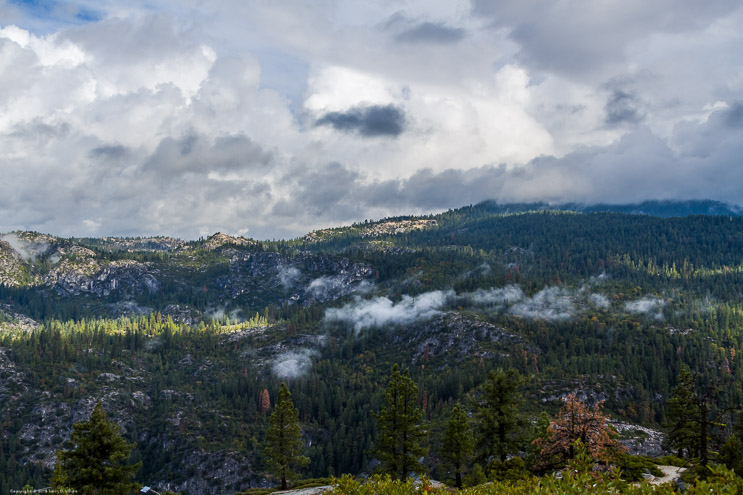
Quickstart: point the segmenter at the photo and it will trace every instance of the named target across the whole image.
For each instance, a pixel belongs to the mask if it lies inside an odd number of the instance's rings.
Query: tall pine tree
[[[303,445],[298,420],[299,414],[292,401],[288,386],[282,381],[274,411],[270,414],[269,427],[266,433],[266,444],[264,452],[270,467],[275,474],[281,478],[282,490],[286,490],[288,486],[287,480],[295,476],[294,468],[303,466],[309,463],[309,459],[301,454]]]
[[[88,421],[81,422],[74,424],[70,440],[74,445],[72,449],[59,452],[60,468],[55,471],[55,485],[63,481],[66,487],[86,495],[102,494],[109,495],[123,495],[137,489],[138,485],[131,481],[142,463],[128,464],[129,455],[133,446],[121,437],[118,425],[108,420],[102,405],[98,401]]]
[[[506,460],[508,454],[517,452],[525,446],[528,440],[526,428],[528,423],[521,410],[523,401],[520,390],[527,380],[512,368],[506,371],[501,370],[491,371],[474,398],[475,408],[474,416],[477,433],[477,446],[480,460],[487,461],[491,458],[497,458],[502,462]]]
[[[403,481],[411,472],[422,472],[425,468],[419,459],[427,454],[427,449],[424,445],[427,439],[427,432],[423,424],[423,412],[418,402],[418,390],[407,369],[401,374],[396,363],[392,369],[389,383],[385,391],[385,405],[376,417],[379,428],[379,435],[376,441],[374,452],[379,458],[381,462],[381,470]]]
[[[457,403],[452,412],[449,420],[448,427],[443,440],[441,455],[451,468],[455,475],[456,488],[462,488],[462,474],[466,469],[472,455],[473,449],[473,443],[472,432],[469,425],[466,414]]]

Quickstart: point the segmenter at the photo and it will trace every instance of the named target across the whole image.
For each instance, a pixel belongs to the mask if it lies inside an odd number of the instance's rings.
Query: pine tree
[[[462,474],[466,469],[472,455],[473,447],[473,443],[472,432],[470,428],[466,414],[457,403],[452,411],[442,445],[442,456],[455,473],[456,487],[462,489]]]
[[[263,452],[267,458],[268,464],[275,474],[281,478],[282,490],[286,490],[288,485],[286,480],[295,476],[293,468],[303,466],[309,463],[309,459],[301,455],[303,444],[298,420],[299,414],[298,410],[294,407],[289,390],[286,384],[282,382],[280,388],[275,408],[269,419],[269,427],[266,433],[266,445]]]
[[[67,478],[64,485],[86,495],[100,494],[111,495],[123,495],[129,493],[138,487],[132,480],[142,463],[131,464],[127,463],[133,444],[128,443],[121,437],[119,427],[108,419],[102,405],[98,401],[89,420],[74,424],[70,440],[74,446],[72,449],[58,452],[62,472],[55,472],[55,484]]]
[[[528,441],[526,428],[527,420],[521,411],[523,400],[519,390],[527,382],[516,370],[503,370],[491,371],[486,380],[479,389],[479,394],[474,398],[475,410],[474,416],[477,433],[477,447],[480,459],[486,461],[492,457],[498,458],[502,462],[506,460],[508,454],[519,451]]]
[[[722,406],[715,396],[718,391],[714,385],[709,382],[702,388],[697,376],[684,367],[681,371],[671,397],[668,402],[668,416],[669,428],[666,439],[666,446],[673,449],[677,449],[680,455],[685,450],[689,457],[698,457],[702,466],[708,466],[710,453],[714,453],[713,444],[719,447],[720,440],[717,434],[719,429],[726,426],[720,422],[727,409]]]
[[[677,380],[677,384],[672,393],[671,397],[668,401],[668,416],[669,429],[665,440],[667,448],[677,450],[678,457],[683,457],[684,451],[691,457],[697,454],[699,450],[699,440],[697,432],[699,431],[698,416],[695,405],[696,399],[694,377],[686,366],[682,367]]]
[[[385,391],[385,405],[376,417],[379,428],[379,433],[373,453],[378,456],[381,462],[381,470],[403,481],[412,472],[420,472],[425,469],[419,459],[425,455],[427,450],[424,444],[427,438],[427,432],[422,424],[423,412],[418,403],[418,390],[407,369],[401,374],[397,365],[393,365],[389,383]]]

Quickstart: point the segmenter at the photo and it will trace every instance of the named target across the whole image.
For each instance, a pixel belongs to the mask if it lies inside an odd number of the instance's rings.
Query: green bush
[[[521,457],[513,457],[503,462],[498,460],[494,460],[489,463],[486,470],[488,479],[492,481],[511,482],[526,480],[532,476],[526,467],[525,462]]]
[[[618,461],[618,466],[621,472],[622,479],[632,482],[640,481],[643,479],[643,475],[646,471],[654,476],[659,477],[663,476],[663,472],[658,468],[656,463],[650,458],[646,456],[642,456],[625,454],[620,454]]]

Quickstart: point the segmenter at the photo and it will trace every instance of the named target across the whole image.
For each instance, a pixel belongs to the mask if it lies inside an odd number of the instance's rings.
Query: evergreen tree
[[[715,430],[726,425],[719,422],[726,411],[715,397],[717,389],[710,383],[703,387],[697,381],[698,377],[684,367],[679,374],[678,381],[668,402],[668,416],[669,428],[666,439],[667,447],[678,450],[681,455],[685,450],[689,457],[699,457],[701,466],[707,466],[709,461],[709,455],[714,452],[712,444],[719,446],[720,441]]]
[[[513,369],[491,371],[486,380],[481,386],[474,400],[475,408],[474,416],[477,433],[477,447],[480,459],[486,461],[492,457],[498,458],[502,462],[506,460],[508,454],[519,451],[526,443],[528,439],[526,429],[527,421],[521,410],[523,400],[519,389],[525,384],[526,379]]]
[[[676,385],[668,402],[668,411],[667,415],[669,428],[665,440],[667,448],[677,450],[677,457],[684,457],[684,450],[690,458],[699,452],[699,440],[697,432],[699,431],[698,412],[695,405],[696,399],[694,377],[688,368],[683,366],[679,374]]]
[[[127,463],[133,444],[128,443],[121,437],[118,425],[108,420],[102,405],[98,401],[89,420],[74,424],[70,440],[75,447],[59,452],[61,471],[55,470],[54,483],[58,484],[62,482],[68,487],[86,495],[100,494],[107,495],[125,495],[137,488],[137,484],[133,483],[132,479],[141,466],[141,463],[131,464]]]
[[[466,469],[472,455],[473,447],[473,443],[472,432],[470,428],[466,414],[457,403],[452,411],[442,445],[442,456],[455,473],[456,488],[462,488],[462,474]]]
[[[266,444],[264,451],[269,465],[275,474],[281,478],[282,490],[286,490],[288,485],[286,480],[293,477],[297,474],[293,471],[293,467],[300,467],[309,463],[309,459],[301,454],[303,444],[298,419],[299,413],[292,401],[288,386],[282,381],[274,411],[270,414],[269,427],[266,433]]]
[[[401,374],[396,363],[393,367],[388,385],[385,391],[385,405],[376,417],[379,428],[379,435],[375,444],[374,453],[381,459],[381,470],[403,481],[412,472],[420,472],[425,469],[419,459],[426,455],[427,449],[424,445],[427,438],[427,432],[422,423],[424,413],[418,403],[418,390],[407,369]]]

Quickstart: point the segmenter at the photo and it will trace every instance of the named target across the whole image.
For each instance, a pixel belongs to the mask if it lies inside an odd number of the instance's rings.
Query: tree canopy
[[[374,451],[381,461],[381,470],[401,480],[406,478],[412,472],[421,472],[426,469],[420,460],[428,452],[425,444],[427,437],[427,431],[423,424],[423,412],[418,399],[418,388],[410,376],[409,369],[400,374],[399,367],[395,364],[392,369],[389,383],[385,391],[385,405],[377,416],[379,431]]]
[[[298,421],[299,413],[293,404],[288,386],[282,381],[274,410],[270,416],[268,429],[266,433],[266,444],[264,452],[270,468],[281,480],[282,489],[287,489],[288,485],[287,480],[295,476],[294,468],[303,466],[309,463],[309,459],[301,454],[303,446],[301,432]]]
[[[128,464],[129,455],[134,445],[126,442],[121,436],[119,427],[108,419],[100,400],[94,408],[89,420],[74,424],[70,440],[74,446],[70,449],[58,452],[60,473],[55,478],[58,483],[64,483],[64,487],[71,488],[86,495],[100,494],[105,495],[126,495],[139,486],[131,481],[142,463]]]

